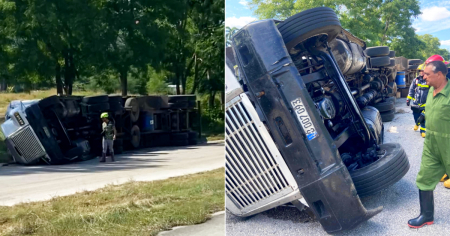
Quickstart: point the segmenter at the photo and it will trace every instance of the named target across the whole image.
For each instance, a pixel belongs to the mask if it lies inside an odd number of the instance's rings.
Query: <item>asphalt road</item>
[[[420,229],[410,229],[407,225],[407,221],[411,218],[418,216],[419,212],[419,203],[418,190],[415,184],[415,180],[419,170],[424,139],[420,135],[419,131],[413,131],[414,121],[410,107],[406,107],[406,99],[402,98],[396,101],[397,114],[393,121],[384,123],[385,127],[385,143],[394,142],[400,143],[407,153],[411,166],[409,172],[398,182],[392,186],[374,195],[360,199],[368,210],[380,206],[384,207],[383,211],[368,221],[363,223],[354,229],[336,235],[431,235],[435,236],[450,235],[450,189],[443,188],[443,183],[439,183],[434,192],[435,200],[435,211],[434,224]],[[244,219],[227,214],[226,221],[226,228],[227,236],[236,235],[254,236],[273,235],[328,235],[318,222],[304,222],[304,214],[296,209],[288,207],[278,207],[278,208]]]
[[[224,144],[220,142],[182,147],[170,147],[146,149],[116,155],[116,162],[111,163],[109,157],[106,163],[99,163],[97,159],[64,165],[52,166],[45,165],[37,166],[25,166],[13,165],[0,167],[0,205],[13,205],[21,202],[45,200],[57,196],[69,195],[84,190],[93,190],[103,187],[108,184],[120,184],[131,180],[138,181],[149,181],[162,179],[216,169],[224,166]]]

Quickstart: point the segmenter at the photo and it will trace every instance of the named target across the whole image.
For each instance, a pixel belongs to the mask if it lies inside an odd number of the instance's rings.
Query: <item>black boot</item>
[[[416,218],[412,219],[408,221],[408,226],[412,228],[420,228],[425,225],[429,225],[433,224],[434,218],[434,206],[433,191],[425,191],[419,190],[420,208],[420,215]]]
[[[100,162],[105,162],[106,157],[106,153],[103,152],[102,155],[101,159],[100,157]]]
[[[115,162],[114,156],[114,152],[111,152],[111,161],[114,162]]]

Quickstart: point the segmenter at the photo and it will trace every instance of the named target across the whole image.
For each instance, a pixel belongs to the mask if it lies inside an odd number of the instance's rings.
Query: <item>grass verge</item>
[[[43,235],[47,236],[56,235],[70,236],[75,235],[155,235],[159,232],[176,226],[202,223],[206,221],[210,213],[224,210],[224,168],[216,170],[158,181],[146,182],[131,182],[121,185],[110,186],[94,191],[88,191],[64,197],[57,197],[48,201],[21,204],[10,207],[0,207],[0,235],[10,236],[15,235]]]

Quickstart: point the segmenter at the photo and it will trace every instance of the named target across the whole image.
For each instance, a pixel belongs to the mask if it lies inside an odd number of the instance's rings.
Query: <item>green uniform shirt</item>
[[[103,122],[102,126],[104,135],[104,138],[107,140],[113,140],[114,134],[114,126],[113,122],[109,121],[107,122],[109,123]]]
[[[434,88],[430,88],[427,98],[427,103],[425,112],[425,116],[427,127],[427,131],[423,149],[421,165],[416,181],[416,183],[419,189],[425,191],[429,191],[433,190],[439,182],[441,177],[446,173],[450,173],[450,83],[449,81],[443,89],[433,97]]]

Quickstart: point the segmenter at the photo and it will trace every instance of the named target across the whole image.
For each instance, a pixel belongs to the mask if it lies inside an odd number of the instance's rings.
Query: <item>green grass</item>
[[[131,182],[121,185],[110,186],[94,191],[88,191],[64,197],[57,197],[47,201],[21,204],[10,207],[0,207],[0,235],[10,236],[15,235],[40,235],[44,236],[61,235],[67,236],[78,235],[155,235],[159,232],[176,226],[202,223],[206,221],[211,213],[224,210],[224,168],[216,170],[158,181],[148,182]]]

